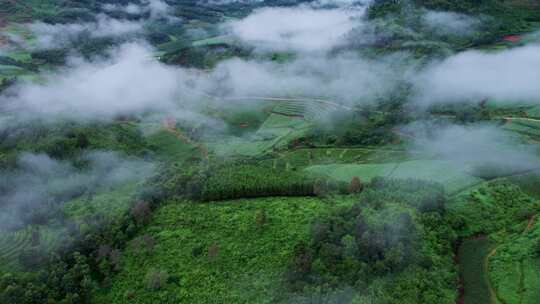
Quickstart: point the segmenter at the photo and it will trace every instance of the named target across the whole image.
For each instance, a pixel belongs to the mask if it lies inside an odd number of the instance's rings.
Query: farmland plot
[[[449,162],[433,160],[419,160],[417,161],[407,161],[399,163],[369,164],[345,164],[319,165],[308,167],[305,171],[315,174],[321,174],[340,181],[350,181],[355,175],[365,181],[369,181],[375,177],[404,178],[402,179],[410,178],[442,183],[449,193],[454,193],[460,190],[481,182],[482,179],[474,177],[457,168]]]

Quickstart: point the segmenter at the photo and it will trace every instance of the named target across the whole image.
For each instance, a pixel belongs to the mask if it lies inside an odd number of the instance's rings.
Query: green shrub
[[[359,195],[359,202],[350,207],[341,208],[330,214],[316,220],[312,225],[310,241],[297,243],[286,273],[286,279],[290,291],[303,293],[307,290],[325,290],[325,292],[337,292],[344,286],[354,286],[353,293],[362,296],[369,294],[369,288],[374,288],[375,282],[384,282],[384,297],[377,298],[375,302],[390,303],[434,303],[430,300],[446,302],[453,301],[453,296],[456,273],[451,259],[455,234],[441,214],[438,209],[422,208],[425,201],[440,198],[435,195],[442,192],[440,185],[414,180],[398,180],[376,179]],[[410,290],[406,293],[398,291],[403,288]]]

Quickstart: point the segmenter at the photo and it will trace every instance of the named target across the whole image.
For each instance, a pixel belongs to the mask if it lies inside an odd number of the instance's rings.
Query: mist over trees
[[[540,17],[539,3],[489,0],[257,1],[229,0],[207,1],[193,0],[6,1],[0,4],[0,303],[248,303],[261,302],[293,303],[468,303],[472,294],[491,294],[495,288],[502,302],[535,303],[538,243],[538,193],[540,92],[537,83],[540,71],[538,24]],[[518,289],[509,281],[522,282]]]

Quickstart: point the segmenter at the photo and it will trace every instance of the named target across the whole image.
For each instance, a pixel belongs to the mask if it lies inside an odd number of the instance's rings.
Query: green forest
[[[540,91],[540,2],[531,0],[417,0],[328,1],[266,0],[256,1],[132,0],[9,0],[0,2],[0,303],[29,304],[213,303],[398,304],[540,304]]]

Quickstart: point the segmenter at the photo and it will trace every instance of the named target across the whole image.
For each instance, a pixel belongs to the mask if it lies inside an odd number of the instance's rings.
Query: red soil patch
[[[249,124],[245,123],[243,123],[238,126],[241,128],[245,128],[249,127]]]
[[[522,37],[521,35],[508,35],[503,37],[503,41],[512,42],[517,42],[521,41]]]
[[[170,115],[163,120],[163,124],[165,128],[175,128],[176,124],[176,119]]]
[[[531,230],[535,223],[536,217],[537,216],[532,216],[529,220],[526,227],[524,231],[524,233],[526,233]]]

